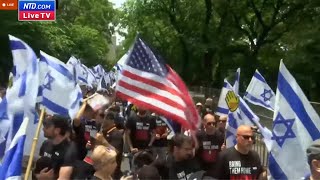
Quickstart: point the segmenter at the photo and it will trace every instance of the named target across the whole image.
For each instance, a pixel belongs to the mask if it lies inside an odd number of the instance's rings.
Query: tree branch
[[[248,37],[251,44],[252,45],[254,45],[255,44],[253,38],[250,33],[250,32],[246,30],[241,27],[241,24],[238,17],[233,13],[235,12],[232,12],[232,14],[236,23],[236,28],[237,28],[244,33]]]
[[[266,28],[267,27],[264,21],[263,21],[261,12],[258,10],[253,0],[249,0],[249,2],[257,18],[257,19],[262,26],[264,28]]]

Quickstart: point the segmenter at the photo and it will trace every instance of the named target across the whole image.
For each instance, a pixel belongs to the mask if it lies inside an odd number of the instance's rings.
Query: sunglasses
[[[211,125],[215,126],[216,124],[216,122],[210,122],[206,123],[206,125],[211,126]]]
[[[251,137],[251,140],[254,140],[254,136],[246,135],[239,135],[238,133],[238,136],[240,136],[244,138],[245,140],[249,140]]]

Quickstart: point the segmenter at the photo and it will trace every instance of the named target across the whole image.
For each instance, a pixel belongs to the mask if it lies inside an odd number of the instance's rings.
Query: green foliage
[[[119,22],[116,18],[118,13],[113,7],[111,3],[106,0],[94,0],[90,1],[80,0],[61,0],[56,15],[57,15],[56,22],[17,22],[17,11],[0,11],[0,18],[1,29],[0,34],[1,46],[0,53],[0,85],[7,81],[8,74],[12,67],[11,54],[9,49],[8,34],[10,34],[22,39],[30,45],[38,55],[40,49],[41,50],[56,57],[65,62],[73,55],[74,56],[81,59],[88,67],[101,64],[107,69],[111,69],[111,62],[106,60],[106,56],[108,52],[108,46],[111,42],[111,38],[114,31],[114,27]]]
[[[128,0],[123,7],[120,15],[121,23],[129,32],[125,34],[126,39],[122,46],[128,49],[138,31],[146,41],[157,49],[167,61],[182,77],[190,85],[212,86],[220,88],[225,77],[232,79],[237,68],[241,66],[241,85],[240,89],[243,93],[257,67],[275,90],[280,59],[282,58],[308,96],[314,100],[320,100],[318,93],[320,89],[319,76],[319,46],[320,39],[318,35],[319,29],[319,3],[315,0],[245,0],[241,1],[235,0],[219,0],[215,1],[209,0],[190,1],[170,0]]]

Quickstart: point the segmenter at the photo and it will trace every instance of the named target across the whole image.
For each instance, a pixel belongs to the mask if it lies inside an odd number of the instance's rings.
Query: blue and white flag
[[[10,145],[3,158],[0,167],[0,180],[4,180],[21,179],[22,173],[22,169],[24,152],[24,148],[26,136],[27,127],[29,122],[29,118],[25,117],[22,122],[19,118],[17,119],[12,119],[15,121],[20,121],[21,123],[18,128],[18,126],[12,128],[16,129],[15,128],[18,130],[17,131],[10,144]]]
[[[78,59],[73,56],[71,56],[67,62],[66,64],[71,67],[75,66],[79,64],[81,64],[81,63]]]
[[[294,78],[286,68],[281,60],[278,77],[278,85],[276,94],[273,126],[272,149],[269,158],[269,167],[271,178],[276,179],[301,179],[308,173],[310,173],[310,167],[307,162],[306,149],[312,142],[320,138],[320,118],[306,97]]]
[[[274,110],[275,98],[275,94],[268,84],[267,83],[264,78],[259,72],[260,71],[256,70],[246,91],[244,98],[246,100],[253,104],[261,106],[268,109],[272,111]]]
[[[36,100],[38,91],[39,79],[39,69],[35,53],[33,51],[28,45],[19,39],[9,35],[10,40],[10,44],[13,56],[13,60],[16,72],[15,73],[15,80],[12,82],[12,86],[7,87],[6,96],[0,104],[0,157],[3,157],[0,167],[0,180],[5,179],[18,179],[22,173],[22,162],[26,132],[26,128],[29,120],[34,119],[33,113],[35,109]],[[14,59],[19,58],[21,59]]]
[[[93,76],[91,72],[89,72],[89,68],[83,64],[82,65],[81,61],[72,56],[73,57],[70,57],[67,63],[66,63],[69,68],[69,69],[73,69],[73,72],[76,77],[76,82],[80,85],[85,85],[92,88],[94,83],[96,80],[94,76]]]
[[[107,90],[111,87],[112,83],[111,85],[111,80],[108,73],[105,73],[105,75],[101,77],[100,81],[97,88],[97,91],[103,90]]]
[[[96,66],[92,68],[92,70],[94,74],[97,78],[97,81],[101,81],[99,80],[105,75],[105,71],[102,65],[99,64],[97,65]]]
[[[82,99],[82,94],[81,90],[79,86],[76,82],[76,78],[72,70],[69,69],[68,66],[56,58],[49,55],[41,51],[40,52],[40,87],[41,85],[39,94],[41,97],[41,105],[45,106],[47,114],[59,114],[64,116],[68,116],[73,119],[78,111],[80,107],[80,103]]]
[[[88,73],[87,78],[88,84],[91,84],[92,87],[97,87],[99,82],[99,77],[95,74],[91,68],[89,68],[82,64],[83,67],[86,67],[86,69]]]
[[[30,63],[35,63],[29,60],[37,59],[36,55],[33,51],[30,46],[29,46],[24,42],[18,38],[15,37],[11,35],[9,35],[10,44],[12,52],[13,62],[13,68],[12,72],[13,74],[14,80],[19,77],[22,73],[24,73],[27,68],[29,67]]]
[[[241,125],[244,125],[257,126],[262,134],[264,138],[264,141],[269,150],[271,146],[271,131],[265,127],[261,125],[259,121],[259,117],[254,113],[246,103],[239,95],[234,92],[233,88],[227,80],[225,80],[225,84],[223,90],[225,95],[223,96],[225,97],[224,102],[226,103],[226,107],[228,112],[228,119],[226,127],[226,146],[227,148],[232,147],[236,144],[236,132],[237,128]]]
[[[272,134],[270,130],[262,125],[261,125],[259,117],[253,112],[243,99],[239,96],[239,106],[237,110],[233,112],[229,111],[227,124],[226,129],[226,146],[227,148],[232,147],[236,144],[236,131],[239,126],[242,125],[257,126],[259,130],[263,137],[264,142],[267,147],[267,148],[270,152],[271,146],[271,140]]]
[[[229,82],[225,79],[224,78],[224,82],[220,95],[217,107],[216,114],[220,116],[227,115],[228,115],[229,111],[228,106],[225,99],[226,97],[226,95],[230,89],[234,89],[233,88]]]
[[[239,90],[240,80],[240,71],[241,71],[239,67],[236,72],[236,77],[233,87],[234,92],[237,94],[239,94]]]

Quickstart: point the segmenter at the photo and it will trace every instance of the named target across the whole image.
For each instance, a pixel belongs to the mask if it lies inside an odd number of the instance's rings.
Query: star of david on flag
[[[268,109],[272,111],[274,110],[275,98],[275,94],[267,83],[263,76],[262,76],[258,70],[256,70],[247,88],[245,95],[244,94],[244,99],[251,103]]]
[[[80,107],[80,102],[82,99],[82,93],[80,88],[78,84],[76,84],[76,80],[72,69],[65,64],[59,60],[41,51],[40,54],[40,82],[41,96],[40,101],[41,105],[45,107],[48,114],[58,114],[72,118],[74,118]]]
[[[227,148],[232,147],[236,144],[236,135],[237,137],[236,131],[237,129],[240,125],[244,125],[257,126],[262,135],[263,135],[264,139],[263,140],[269,150],[271,146],[271,139],[272,135],[271,131],[267,128],[261,125],[259,117],[255,114],[241,97],[237,94],[235,94],[230,84],[226,79],[225,83],[228,90],[228,92],[226,95],[226,102],[229,106],[228,119],[226,126],[226,146]]]
[[[275,102],[273,132],[271,151],[269,157],[269,163],[270,179],[300,179],[310,172],[310,168],[307,161],[306,149],[312,142],[320,138],[320,118],[313,108],[296,81],[281,61],[279,70]]]
[[[292,129],[293,123],[294,123],[294,119],[284,119],[282,115],[279,113],[278,113],[273,124],[273,129],[275,130],[271,133],[273,134],[272,139],[276,141],[281,148],[287,138],[294,138],[296,137]],[[283,135],[278,135],[274,132],[279,131],[285,132],[284,133]],[[279,130],[276,128],[284,128],[286,129],[281,129]]]

